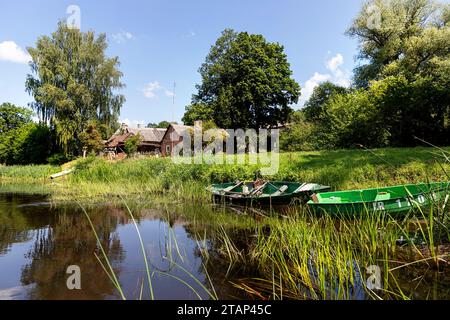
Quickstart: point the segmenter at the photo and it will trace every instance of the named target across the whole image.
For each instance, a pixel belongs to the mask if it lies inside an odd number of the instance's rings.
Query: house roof
[[[142,137],[144,142],[159,143],[162,139],[165,133],[166,129],[158,128],[127,128],[126,131],[134,135],[140,134]]]
[[[124,143],[127,138],[132,134],[128,133],[124,133],[126,134],[118,135],[114,135],[106,142],[106,146],[110,148],[114,148],[118,146],[119,144]]]
[[[142,138],[141,145],[158,145],[164,137],[166,130],[165,128],[136,128],[122,127],[121,129],[117,130],[115,134],[106,142],[106,146],[112,148],[116,147],[120,144],[124,143],[130,136],[139,134]]]
[[[164,139],[169,132],[170,130],[168,129],[173,128],[174,131],[172,132],[170,136],[170,140],[175,141],[179,139],[184,133],[185,132],[190,129],[193,129],[193,127],[189,126],[174,124],[170,124],[168,128],[166,130],[163,136],[162,140]]]
[[[186,130],[194,128],[190,126],[180,125],[171,124],[171,125],[176,133],[179,135],[182,135]]]

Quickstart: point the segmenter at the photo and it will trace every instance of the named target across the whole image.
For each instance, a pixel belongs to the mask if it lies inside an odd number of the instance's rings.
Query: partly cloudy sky
[[[115,42],[119,44],[124,43],[135,38],[135,36],[131,33],[126,31],[122,31],[118,33],[112,34],[112,40]]]
[[[351,80],[351,72],[348,70],[343,68],[344,60],[343,55],[339,53],[326,61],[325,65],[328,72],[324,73],[315,72],[302,86],[302,95],[299,101],[299,107],[303,107],[306,101],[309,99],[313,92],[315,87],[316,87],[321,83],[328,81],[332,82],[338,85],[346,87],[350,86]]]
[[[13,41],[2,41],[4,42],[0,42],[0,61],[2,61],[23,64],[27,64],[30,60],[31,62],[31,58],[27,52],[21,48]]]
[[[149,99],[153,99],[158,98],[161,94],[167,97],[174,97],[175,93],[173,91],[169,90],[161,85],[158,81],[153,81],[155,82],[150,82],[146,84],[143,90],[143,93],[145,97]]]
[[[133,125],[172,120],[180,122],[185,110],[195,92],[195,85],[201,81],[198,70],[212,46],[225,28],[264,35],[268,41],[277,42],[283,45],[292,69],[294,78],[302,87],[302,99],[294,108],[300,108],[318,84],[324,81],[328,81],[347,86],[355,63],[354,58],[357,53],[357,40],[348,38],[344,33],[359,10],[363,0],[332,1],[328,0],[304,1],[282,0],[278,1],[242,0],[150,1],[140,0],[128,1],[43,0],[24,3],[20,1],[1,1],[0,8],[0,103],[8,101],[26,107],[32,100],[24,86],[27,74],[31,72],[28,62],[30,58],[25,48],[35,46],[36,40],[43,35],[49,35],[56,30],[58,21],[70,18],[69,7],[75,3],[80,9],[80,20],[82,31],[94,30],[97,34],[105,32],[109,43],[106,55],[119,57],[121,70],[124,75],[122,80],[127,86],[121,91],[127,99],[121,111],[121,118]]]

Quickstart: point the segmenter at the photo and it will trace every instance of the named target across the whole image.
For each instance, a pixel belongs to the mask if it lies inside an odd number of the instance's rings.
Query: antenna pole
[[[173,99],[172,114],[172,123],[175,122],[174,116],[175,102],[175,98],[176,86],[176,82],[174,82],[173,87]]]

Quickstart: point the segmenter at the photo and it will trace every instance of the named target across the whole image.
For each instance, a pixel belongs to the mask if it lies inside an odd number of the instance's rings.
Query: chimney
[[[128,125],[126,123],[122,123],[121,126],[122,127],[118,130],[122,133],[121,134],[127,133],[128,131]]]

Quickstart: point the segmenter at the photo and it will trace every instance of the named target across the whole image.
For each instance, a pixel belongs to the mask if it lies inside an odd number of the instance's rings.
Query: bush
[[[141,141],[141,137],[140,134],[139,134],[131,136],[129,139],[128,138],[125,142],[125,151],[127,155],[131,156],[137,153],[139,145]]]
[[[67,155],[63,153],[56,153],[47,158],[47,162],[52,165],[57,166],[58,166],[73,160],[74,158],[73,156]]]
[[[40,125],[34,123],[30,123],[7,132],[0,138],[0,162],[10,165],[15,164],[23,165],[32,164],[43,164],[47,162],[47,158],[50,154],[53,147],[52,144],[52,136],[48,126]]]

